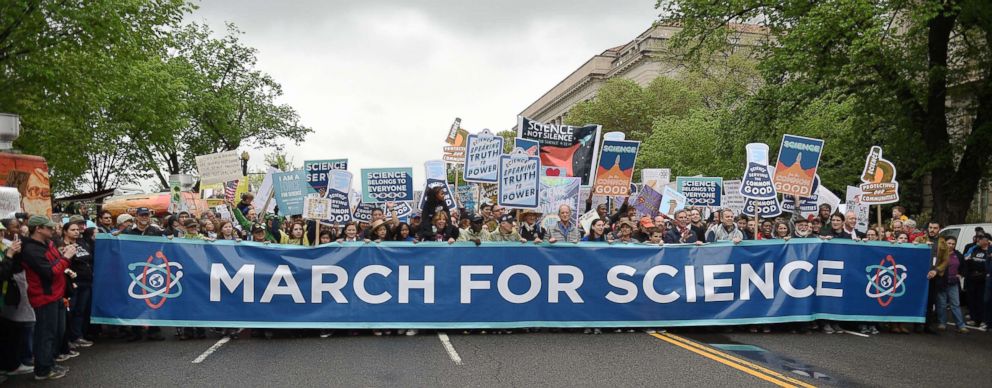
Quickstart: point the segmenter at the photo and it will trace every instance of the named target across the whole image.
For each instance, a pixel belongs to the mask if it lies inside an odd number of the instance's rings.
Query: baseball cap
[[[84,217],[80,215],[74,215],[70,217],[69,218],[68,223],[70,224],[83,223],[86,221]]]
[[[191,219],[187,219],[184,224],[184,227],[190,228],[191,227],[198,227],[199,225],[198,221],[194,219],[190,218]]]
[[[514,217],[508,214],[500,217],[499,220],[500,223],[506,222],[507,223],[511,223],[511,225],[514,221]]]
[[[118,216],[116,221],[118,225],[122,224],[126,222],[133,221],[134,219],[132,216],[126,213],[123,213]]]
[[[655,226],[652,220],[649,216],[643,216],[640,220],[641,227],[642,226],[646,228],[650,228],[655,227]]]
[[[139,215],[150,215],[150,210],[146,207],[139,207],[138,209],[137,207],[136,214]]]
[[[265,227],[263,225],[259,224],[256,223],[251,226],[250,232],[253,233],[259,232],[263,232],[265,231]]]
[[[468,219],[473,223],[482,223],[484,220],[484,218],[480,215],[474,214]]]
[[[976,234],[976,238],[981,239],[989,239],[990,237],[988,233],[978,233],[980,234]]]
[[[56,225],[52,220],[46,217],[42,216],[31,216],[27,223],[29,227],[33,227],[42,226],[54,228]]]

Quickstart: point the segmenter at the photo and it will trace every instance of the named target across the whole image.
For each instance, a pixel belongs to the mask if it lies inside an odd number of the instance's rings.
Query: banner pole
[[[877,214],[878,226],[882,226],[882,212],[881,205],[877,205]]]

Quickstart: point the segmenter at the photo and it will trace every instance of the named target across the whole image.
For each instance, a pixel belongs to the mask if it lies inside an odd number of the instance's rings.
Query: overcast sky
[[[423,162],[441,157],[444,138],[454,117],[462,117],[462,127],[473,133],[487,127],[495,131],[512,128],[518,113],[591,57],[607,48],[628,42],[649,27],[657,15],[653,0],[619,1],[556,0],[550,1],[335,1],[204,0],[188,20],[207,23],[218,33],[224,32],[224,22],[234,22],[244,33],[241,42],[258,49],[258,67],[283,85],[284,95],[280,102],[291,105],[315,132],[303,143],[285,147],[298,166],[305,160],[349,158],[349,170],[357,174],[361,168],[413,166],[418,186],[423,183]],[[252,166],[261,167],[262,151],[252,149]]]

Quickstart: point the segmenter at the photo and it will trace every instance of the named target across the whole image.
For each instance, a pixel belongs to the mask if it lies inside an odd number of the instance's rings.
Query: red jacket
[[[62,256],[52,242],[45,243],[26,237],[22,242],[21,252],[17,255],[24,269],[28,285],[28,298],[32,307],[37,308],[62,299],[64,295],[66,284],[64,271],[69,267],[70,261]]]

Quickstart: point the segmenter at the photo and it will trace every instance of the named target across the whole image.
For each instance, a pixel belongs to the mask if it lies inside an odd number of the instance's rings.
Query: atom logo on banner
[[[866,295],[870,298],[874,298],[883,307],[887,307],[892,301],[896,297],[902,296],[906,291],[904,282],[907,276],[905,266],[896,263],[891,255],[889,255],[877,265],[873,265],[866,267],[868,283],[866,286]]]
[[[179,282],[183,275],[181,263],[170,262],[162,252],[158,251],[145,262],[136,262],[128,265],[129,275],[132,280],[129,286],[128,293],[133,299],[143,300],[150,308],[155,309],[162,307],[166,300],[178,297],[182,294],[182,288]],[[161,263],[155,263],[155,258],[160,259]],[[135,290],[140,288],[140,292]],[[176,272],[172,273],[174,268]]]

